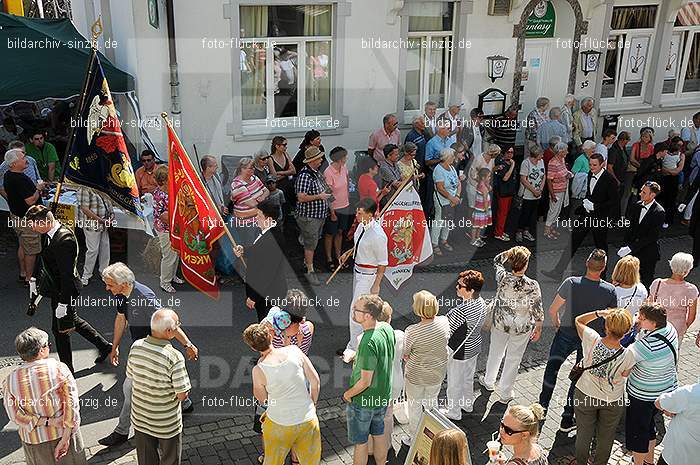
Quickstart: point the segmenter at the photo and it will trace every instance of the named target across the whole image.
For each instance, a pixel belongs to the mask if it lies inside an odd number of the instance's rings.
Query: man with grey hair
[[[437,118],[436,114],[438,106],[436,102],[432,101],[427,101],[424,105],[424,111],[425,125],[429,135],[428,139],[436,135],[437,133],[437,124],[436,126]]]
[[[404,140],[404,147],[409,143],[415,144],[416,148],[416,161],[419,165],[422,173],[424,173],[426,179],[421,182],[418,190],[421,201],[425,212],[428,212],[432,206],[433,185],[432,178],[432,171],[426,168],[425,162],[426,152],[426,146],[428,141],[432,137],[430,132],[426,127],[426,119],[425,115],[420,115],[413,118],[413,127]],[[427,204],[430,200],[430,205]]]
[[[374,158],[380,164],[385,161],[385,158],[383,150],[385,145],[389,144],[393,144],[398,147],[400,144],[400,132],[398,128],[398,118],[393,114],[387,114],[382,118],[383,126],[370,134],[368,145],[368,154]]]
[[[581,101],[581,108],[573,113],[573,140],[577,147],[580,147],[587,140],[594,140],[597,127],[597,112],[594,108],[594,99],[587,97]]]
[[[552,107],[549,112],[549,120],[542,123],[537,130],[537,144],[541,146],[543,150],[550,148],[550,141],[553,136],[558,136],[561,141],[568,144],[569,140],[565,126],[561,121],[561,109],[558,107]]]
[[[115,304],[117,312],[114,323],[114,334],[112,348],[109,358],[113,366],[119,366],[119,347],[125,331],[128,325],[132,342],[148,337],[151,332],[150,322],[152,317],[161,306],[161,302],[150,288],[137,281],[133,272],[123,262],[117,262],[108,266],[103,270],[102,275],[106,288],[115,298]],[[132,387],[131,380],[127,378],[123,385],[124,401],[116,428],[113,432],[98,441],[101,445],[109,447],[121,444],[127,441],[131,423],[131,409]],[[198,349],[189,339],[182,328],[178,326],[175,337],[186,350],[188,360],[198,360]],[[189,397],[182,405],[183,411],[188,414],[194,407]]]
[[[24,363],[12,371],[2,382],[1,391],[3,395],[4,404],[9,420],[17,425],[26,461],[30,465],[39,465],[59,463],[66,465],[82,465],[87,464],[80,429],[79,397],[76,382],[68,367],[63,363],[49,357],[50,347],[48,333],[35,327],[30,327],[19,334],[15,340],[15,347]]]
[[[567,133],[569,144],[573,139],[573,113],[576,103],[576,97],[572,94],[567,94],[564,100],[564,104],[561,108],[561,123],[565,126]]]
[[[74,372],[70,334],[75,331],[99,350],[99,356],[95,359],[95,363],[102,363],[110,353],[112,348],[105,338],[86,321],[78,315],[74,305],[74,299],[80,295],[81,284],[76,270],[78,251],[77,241],[72,231],[56,220],[50,210],[42,205],[36,205],[27,210],[26,217],[33,231],[42,235],[42,242],[40,274],[38,281],[38,290],[40,294],[51,299],[52,319],[52,330],[56,343],[56,349],[60,359]]]
[[[463,104],[456,101],[453,101],[448,104],[447,110],[438,118],[443,118],[450,122],[450,131],[449,136],[451,144],[457,142],[459,136],[462,130],[462,121],[459,115],[461,108]]]
[[[24,172],[32,181],[36,185],[41,180],[36,162],[33,157],[26,157],[27,162],[27,166]],[[3,160],[0,164],[0,195],[6,199],[8,198],[4,187],[4,175],[10,168],[9,164]],[[8,143],[8,150],[17,149],[21,150],[22,152],[26,154],[25,145],[22,141],[15,140]]]
[[[546,97],[539,97],[536,101],[536,107],[526,116],[526,123],[524,131],[525,142],[524,146],[525,152],[525,157],[529,156],[530,150],[533,146],[538,145],[538,128],[549,119],[548,112],[550,105],[550,100]]]
[[[23,149],[16,148],[8,150],[5,154],[4,163],[8,168],[3,177],[3,186],[10,212],[10,220],[17,235],[19,243],[17,254],[19,266],[19,274],[18,281],[27,286],[33,274],[36,257],[41,251],[41,244],[40,237],[26,222],[25,215],[30,206],[42,204],[41,191],[46,185],[42,182],[35,183],[25,172],[29,165],[28,159]]]
[[[153,314],[150,321],[151,335],[137,341],[132,345],[127,364],[127,378],[133,382],[131,419],[134,426],[138,463],[147,465],[158,464],[167,465],[180,463],[182,450],[182,415],[180,405],[188,396],[191,386],[183,355],[172,346],[170,341],[177,336],[180,323],[179,316],[171,309],[163,308]],[[154,365],[161,369],[153,370]]]

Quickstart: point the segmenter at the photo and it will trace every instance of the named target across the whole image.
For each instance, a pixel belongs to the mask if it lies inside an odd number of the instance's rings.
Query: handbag
[[[408,403],[405,392],[405,387],[404,387],[399,398],[400,400],[395,403],[393,407],[393,414],[398,423],[404,425],[409,423],[409,409]],[[405,381],[403,385],[405,386]]]
[[[677,365],[678,362],[677,357],[677,353],[675,349],[670,342],[666,337],[660,334],[651,334],[650,336],[663,341],[671,350],[673,354],[674,358],[674,365]]]
[[[585,371],[592,369],[597,368],[606,364],[612,361],[621,355],[624,351],[624,347],[620,347],[612,356],[608,357],[602,361],[593,365],[586,367],[583,366],[583,360],[573,366],[569,374],[569,378],[571,382],[575,385]]]

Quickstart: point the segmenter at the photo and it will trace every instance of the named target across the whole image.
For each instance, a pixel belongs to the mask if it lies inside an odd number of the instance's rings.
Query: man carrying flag
[[[192,164],[179,139],[172,128],[164,113],[163,116],[167,123],[169,154],[169,204],[170,240],[172,248],[180,255],[182,271],[185,279],[196,288],[214,299],[218,299],[219,291],[211,254],[213,245],[225,232],[224,222]]]
[[[343,356],[345,361],[349,360],[349,354],[356,351],[359,343],[358,337],[363,331],[362,326],[353,320],[352,308],[359,296],[366,294],[379,294],[381,282],[384,276],[385,268],[388,263],[387,248],[387,237],[379,222],[375,217],[377,209],[377,203],[371,198],[364,198],[359,202],[356,212],[356,217],[358,224],[354,234],[354,248],[345,253],[353,252],[354,265],[353,282],[353,298],[350,306],[349,321],[350,338],[344,351],[339,349],[338,354]],[[342,261],[348,259],[346,255]]]

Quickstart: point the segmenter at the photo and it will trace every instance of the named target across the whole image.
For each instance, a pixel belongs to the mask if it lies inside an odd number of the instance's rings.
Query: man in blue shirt
[[[549,120],[541,124],[537,130],[537,143],[545,150],[550,146],[549,142],[553,136],[559,136],[562,142],[567,143],[570,141],[566,128],[561,121],[561,109],[558,107],[552,107],[549,112]]]
[[[447,148],[451,148],[450,135],[451,125],[450,121],[444,118],[439,118],[436,123],[437,134],[428,141],[425,148],[425,165],[424,167],[426,175],[424,182],[426,186],[425,202],[422,206],[427,220],[432,220],[434,217],[434,182],[432,177],[432,173],[435,166],[440,163],[440,154],[443,149]]]

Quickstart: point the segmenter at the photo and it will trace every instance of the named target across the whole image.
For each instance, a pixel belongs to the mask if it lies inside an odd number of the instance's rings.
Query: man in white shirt
[[[450,123],[450,128],[449,139],[451,144],[456,142],[458,134],[462,127],[462,122],[459,116],[459,113],[461,110],[462,103],[451,102],[448,107],[447,111],[445,111],[440,117],[447,119]]]
[[[437,134],[437,126],[436,128],[437,118],[436,114],[437,108],[437,104],[432,101],[427,101],[424,106],[424,113],[426,130],[429,132],[430,138]]]
[[[344,254],[340,262],[345,262],[352,251],[354,259],[353,288],[353,296],[350,308],[349,319],[350,338],[345,350],[357,351],[358,335],[362,333],[362,326],[352,319],[352,307],[359,296],[366,294],[379,294],[381,284],[388,261],[388,239],[379,221],[374,218],[377,208],[376,202],[370,198],[363,198],[358,205],[356,215],[359,224],[354,235],[354,248]],[[338,351],[339,356],[344,351]]]
[[[662,394],[655,402],[656,407],[666,415],[672,417],[662,443],[663,451],[657,463],[659,465],[691,465],[697,463],[697,454],[700,449],[700,384],[696,383],[691,385],[682,386],[671,392]]]

